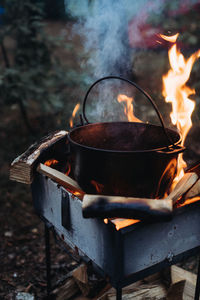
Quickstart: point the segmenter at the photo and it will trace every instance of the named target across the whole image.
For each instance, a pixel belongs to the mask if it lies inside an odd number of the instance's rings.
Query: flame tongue
[[[119,103],[124,102],[125,102],[126,105],[124,107],[124,112],[127,117],[129,122],[141,122],[141,120],[140,120],[136,117],[135,116],[133,110],[133,106],[132,101],[133,103],[133,98],[122,94],[119,94],[117,99]]]
[[[73,121],[76,115],[76,114],[78,111],[80,107],[80,103],[77,103],[74,108],[72,114],[72,115],[69,121],[70,127],[71,129],[73,126]]]
[[[179,35],[179,33],[176,34],[172,36],[168,36],[161,34],[160,35],[161,38],[169,42],[174,43],[175,43]]]
[[[188,132],[192,125],[191,116],[195,106],[194,100],[189,99],[189,95],[195,94],[195,90],[188,87],[186,83],[189,79],[193,64],[200,56],[200,50],[191,55],[187,60],[177,48],[176,41],[178,34],[174,35],[175,36],[168,37],[161,35],[162,38],[170,42],[174,43],[170,49],[168,55],[171,69],[169,70],[167,74],[163,76],[163,90],[162,92],[166,102],[172,103],[172,111],[170,115],[172,123],[176,125],[182,137],[182,145],[183,145]],[[181,154],[178,161],[178,170],[176,180],[178,180],[182,177],[184,173],[183,169],[186,165]]]

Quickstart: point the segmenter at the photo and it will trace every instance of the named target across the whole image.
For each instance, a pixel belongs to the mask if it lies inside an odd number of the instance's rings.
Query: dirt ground
[[[1,116],[0,129],[1,142],[0,155],[0,162],[1,166],[0,175],[1,194],[0,209],[0,218],[1,222],[0,231],[1,240],[0,249],[0,259],[1,263],[0,280],[0,299],[14,299],[15,292],[22,291],[31,293],[37,296],[37,299],[42,299],[46,295],[45,262],[44,233],[43,224],[35,214],[32,203],[30,187],[19,183],[9,181],[9,166],[11,162],[17,155],[21,153],[32,143],[35,138],[31,137],[24,127],[24,124],[20,122],[16,112],[11,116],[7,117],[7,114]],[[52,259],[53,279],[54,283],[65,274],[72,269],[73,265],[71,259],[57,247],[52,239]],[[35,120],[39,127],[39,120]]]

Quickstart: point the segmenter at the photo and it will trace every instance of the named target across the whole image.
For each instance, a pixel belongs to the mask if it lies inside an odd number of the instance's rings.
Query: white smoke
[[[134,63],[134,39],[136,40],[140,33],[139,29],[139,25],[145,17],[150,15],[152,13],[157,14],[161,14],[165,3],[170,3],[170,0],[65,0],[66,11],[70,12],[72,16],[76,17],[77,21],[73,28],[73,32],[80,35],[83,39],[84,43],[84,48],[88,58],[81,66],[90,70],[91,76],[93,81],[102,77],[110,75],[120,75],[127,78],[132,74]],[[116,100],[116,95],[114,86],[120,86],[121,83],[116,80],[111,84],[109,83],[104,84],[104,87],[99,89],[100,92],[97,99],[94,101],[98,103],[96,107],[99,116],[103,116],[105,108],[109,108],[114,99]],[[128,26],[130,20],[132,21],[133,31],[133,42],[131,47],[128,34]],[[113,111],[109,109],[111,119],[116,113],[117,106]],[[182,0],[173,1],[178,3]],[[129,92],[129,87],[126,88]]]
[[[87,66],[93,70],[94,78],[99,78],[108,75],[127,75],[131,69],[132,65],[131,55],[134,50],[130,48],[128,37],[128,23],[130,19],[136,19],[135,28],[135,32],[137,32],[137,25],[140,21],[140,15],[142,19],[145,13],[158,12],[160,14],[164,0],[153,0],[155,1],[145,0],[136,1],[130,0],[90,0],[92,1],[84,0],[65,0],[66,10],[72,12],[70,13],[81,21],[74,25],[74,31],[84,38],[84,45],[85,51],[90,52],[90,56],[87,62]]]

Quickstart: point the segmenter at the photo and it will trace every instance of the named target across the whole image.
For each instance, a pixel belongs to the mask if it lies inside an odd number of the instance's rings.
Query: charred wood
[[[172,214],[172,202],[170,199],[166,200],[149,199],[135,198],[126,197],[108,196],[88,195],[84,195],[82,209],[84,218],[93,218],[97,217],[102,218],[112,218],[116,217],[121,218],[130,218],[144,220],[152,220],[152,217],[157,220],[165,220],[171,218]]]

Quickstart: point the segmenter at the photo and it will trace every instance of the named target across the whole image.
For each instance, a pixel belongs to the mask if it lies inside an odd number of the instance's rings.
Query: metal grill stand
[[[50,255],[49,232],[49,223],[55,233],[68,245],[73,248],[77,247],[86,256],[92,261],[93,265],[98,267],[109,279],[112,286],[116,288],[117,292],[116,299],[122,299],[122,288],[149,275],[159,271],[184,259],[200,252],[200,207],[198,202],[176,209],[172,220],[158,223],[150,223],[146,224],[142,222],[126,227],[117,231],[114,225],[110,222],[106,225],[102,220],[94,219],[84,219],[82,216],[82,204],[80,200],[72,195],[63,188],[58,187],[56,183],[42,175],[38,174],[35,178],[32,187],[32,192],[34,204],[36,212],[45,222],[46,259],[47,269],[47,286],[49,295],[51,287],[50,276]],[[198,272],[195,296],[195,300],[199,300],[200,288],[200,268]]]

